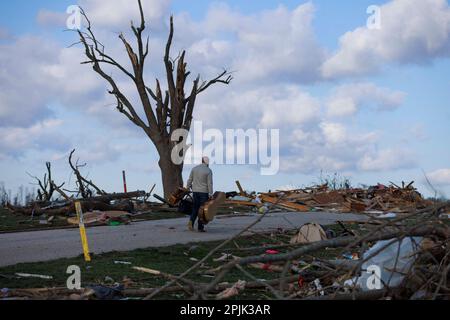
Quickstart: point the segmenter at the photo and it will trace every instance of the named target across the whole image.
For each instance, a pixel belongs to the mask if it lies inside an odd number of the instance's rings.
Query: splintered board
[[[310,211],[310,207],[300,204],[289,202],[284,201],[280,201],[276,198],[265,195],[261,195],[261,199],[263,202],[267,202],[278,206],[281,207],[293,210],[300,212],[308,212]]]

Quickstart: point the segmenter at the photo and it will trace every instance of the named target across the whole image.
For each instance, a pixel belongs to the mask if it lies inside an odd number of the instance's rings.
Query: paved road
[[[142,248],[166,246],[196,242],[222,240],[227,239],[255,221],[258,217],[256,214],[242,217],[225,217],[217,219],[207,227],[208,233],[189,232],[186,227],[187,219],[176,219],[140,222],[125,226],[111,227],[104,226],[100,227],[88,228],[87,232],[90,251],[97,254],[114,251],[127,251]],[[25,232],[8,234],[0,234],[0,266],[6,266],[20,263],[48,261],[63,258],[71,258],[82,254],[80,237],[78,229]],[[294,229],[308,222],[316,222],[324,225],[331,224],[338,220],[345,221],[365,220],[364,216],[349,214],[315,213],[276,213],[267,216],[251,230],[255,231],[269,231],[279,228]]]

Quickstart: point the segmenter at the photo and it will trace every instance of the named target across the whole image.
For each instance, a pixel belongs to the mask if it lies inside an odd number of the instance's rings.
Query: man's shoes
[[[189,232],[190,231],[194,231],[193,224],[191,220],[189,220],[188,225]]]
[[[204,229],[199,229],[198,232],[201,233],[206,233],[206,230]]]

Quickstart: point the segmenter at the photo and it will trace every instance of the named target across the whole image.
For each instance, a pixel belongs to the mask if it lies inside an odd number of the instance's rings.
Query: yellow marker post
[[[83,214],[80,202],[75,202],[75,207],[79,223],[80,234],[81,238],[85,261],[90,263],[91,259],[89,252],[89,248],[87,239],[85,226],[84,223]]]

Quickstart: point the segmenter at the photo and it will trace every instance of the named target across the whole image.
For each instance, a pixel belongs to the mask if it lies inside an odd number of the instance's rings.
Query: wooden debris
[[[236,184],[238,188],[239,192],[240,195],[242,196],[246,196],[246,193],[242,187],[239,181],[236,181]]]
[[[260,199],[264,202],[267,202],[273,204],[277,204],[277,206],[293,210],[300,212],[309,212],[311,208],[305,205],[284,201],[278,201],[278,199],[264,194],[262,194]]]
[[[50,203],[35,202],[25,207],[18,207],[7,204],[6,207],[11,211],[18,214],[38,216],[45,214],[48,216],[67,216],[70,214],[75,212],[74,201],[77,200],[81,202],[83,211],[87,212],[98,211],[122,211],[131,212],[133,209],[133,205],[128,201],[135,198],[146,196],[146,191],[134,191],[136,192],[122,193],[114,193],[82,199],[75,199],[71,198],[70,201],[57,201]],[[115,200],[115,204],[111,202]]]
[[[176,192],[171,195],[167,201],[169,205],[174,207],[178,205],[183,198],[188,194],[189,194],[189,190],[188,190],[184,188],[179,188]]]
[[[83,214],[84,224],[87,225],[98,223],[105,224],[110,221],[114,221],[129,222],[130,218],[129,217],[129,213],[124,211],[107,211],[103,212],[99,211],[97,212],[87,212]],[[68,223],[74,225],[78,225],[78,217],[72,217],[67,219]]]
[[[262,206],[262,204],[254,202],[246,201],[230,200],[226,200],[222,206],[241,206],[254,207],[258,207]]]
[[[240,291],[244,290],[246,285],[246,281],[239,280],[239,281],[234,284],[231,288],[228,288],[218,294],[217,294],[216,298],[219,300],[222,300],[231,298],[239,294]]]
[[[225,203],[228,207],[259,208],[267,204],[274,204],[281,195],[283,200],[277,203],[275,207],[284,210],[299,212],[322,211],[327,211],[331,210],[335,212],[350,213],[360,213],[374,211],[400,213],[418,209],[423,209],[431,205],[430,201],[424,199],[413,186],[414,182],[410,183],[402,183],[402,188],[396,185],[391,183],[390,187],[379,184],[366,189],[358,188],[354,188],[335,190],[330,189],[327,185],[323,185],[301,189],[263,193],[252,195],[245,194],[244,196],[248,197],[249,201],[244,201],[238,197],[230,197]],[[238,182],[238,188],[242,196],[242,190]]]

